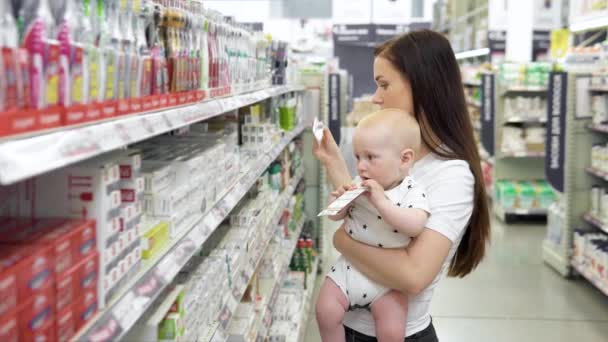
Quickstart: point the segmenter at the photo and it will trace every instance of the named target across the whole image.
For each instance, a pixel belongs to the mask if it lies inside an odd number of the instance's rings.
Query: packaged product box
[[[57,276],[56,283],[56,294],[57,298],[56,303],[56,310],[62,310],[67,306],[74,302],[75,298],[79,296],[82,292],[92,290],[97,291],[97,285],[99,269],[98,268],[98,253],[95,253],[81,261],[72,268]]]
[[[15,309],[14,309],[4,314],[0,314],[0,341],[7,342],[19,342],[19,332],[18,317]]]
[[[148,259],[153,258],[156,254],[165,244],[168,241],[170,233],[169,232],[169,223],[162,221],[155,225],[145,232],[142,238],[142,259]]]
[[[72,337],[76,334],[76,314],[74,309],[75,305],[71,304],[61,310],[57,312],[55,323],[56,339],[57,342],[66,342],[70,341]]]
[[[109,299],[103,291],[103,279],[107,274],[100,272],[107,265],[106,250],[109,246],[108,240],[120,232],[120,210],[121,206],[120,183],[120,171],[118,163],[110,157],[104,157],[95,159],[59,170],[42,176],[37,179],[37,209],[41,215],[58,215],[82,219],[90,219],[95,220],[96,240],[96,248],[100,253],[99,265],[100,269],[99,278],[99,305],[103,307]]]
[[[54,280],[52,253],[50,246],[39,245],[41,246],[15,245],[3,247],[0,251],[0,273],[9,272],[15,272],[17,283],[17,296],[19,303],[33,295],[52,285]]]
[[[517,200],[518,208],[525,209],[531,209],[535,207],[536,197],[536,193],[532,186],[529,182],[524,181],[516,183],[515,187],[517,194]]]
[[[164,341],[180,341],[179,337],[183,335],[185,331],[182,319],[179,314],[175,313],[169,313],[160,323],[158,327],[158,339]]]
[[[30,299],[20,304],[18,316],[20,337],[25,341],[39,340],[35,338],[45,336],[47,341],[53,339],[54,327],[54,303],[55,299],[53,286],[47,286],[47,287],[29,297]]]
[[[74,301],[74,308],[76,315],[76,329],[77,331],[83,326],[94,316],[98,309],[97,291],[93,289],[84,291],[82,295]]]

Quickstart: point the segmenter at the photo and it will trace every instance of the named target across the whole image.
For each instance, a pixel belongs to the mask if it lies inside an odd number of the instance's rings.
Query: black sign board
[[[564,192],[565,150],[566,117],[567,111],[566,107],[567,89],[567,80],[568,76],[566,72],[551,72],[549,80],[547,111],[547,129],[545,145],[546,156],[545,161],[545,174],[547,182],[555,189],[560,192]]]
[[[340,142],[341,134],[341,120],[340,81],[340,75],[336,73],[331,73],[333,74],[329,74],[328,101],[329,109],[329,122],[328,126],[336,142]]]
[[[488,48],[490,49],[491,53],[494,52],[505,52],[506,50],[506,31],[498,30],[494,30],[496,31],[488,31]]]
[[[494,74],[482,74],[481,97],[481,143],[484,149],[487,151],[490,156],[494,156],[495,152],[495,102],[494,85],[495,79]]]
[[[405,33],[416,30],[431,28],[431,23],[427,22],[417,22],[419,23],[401,24],[360,24],[344,25],[340,24],[334,25],[333,30],[334,44],[351,45],[366,45],[373,46]]]

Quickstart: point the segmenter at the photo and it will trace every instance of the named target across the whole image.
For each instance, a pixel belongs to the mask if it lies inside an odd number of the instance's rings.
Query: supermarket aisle
[[[439,337],[441,342],[460,342],[563,341],[601,342],[608,336],[608,299],[584,280],[567,281],[542,263],[540,245],[544,235],[544,225],[505,225],[496,219],[492,222],[493,232],[490,253],[478,270],[465,279],[448,278],[443,280],[435,295],[432,311]],[[306,342],[320,341],[315,322],[310,320]]]

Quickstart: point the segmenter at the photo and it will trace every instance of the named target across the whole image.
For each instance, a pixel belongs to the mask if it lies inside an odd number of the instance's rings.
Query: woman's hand
[[[338,252],[343,253],[344,248],[349,241],[347,240],[352,240],[352,239],[348,234],[344,228],[345,224],[343,224],[340,228],[335,231],[333,238],[333,242],[334,246]]]
[[[339,148],[331,132],[328,128],[324,128],[321,143],[318,143],[316,139],[313,139],[313,153],[317,159],[326,166],[330,161],[339,159],[341,156]]]

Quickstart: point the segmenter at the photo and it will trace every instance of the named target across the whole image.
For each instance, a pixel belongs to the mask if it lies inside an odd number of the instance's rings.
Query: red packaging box
[[[103,119],[113,117],[117,115],[117,102],[115,101],[107,101],[100,104]]]
[[[55,325],[53,321],[51,321],[45,326],[38,330],[34,332],[24,332],[22,331],[20,336],[22,341],[31,342],[29,341],[42,342],[40,341],[48,342],[46,341],[54,342],[55,335]]]
[[[76,320],[75,305],[70,305],[62,310],[57,312],[55,323],[56,341],[59,342],[68,342],[76,333]]]
[[[95,103],[87,106],[85,117],[86,117],[86,121],[89,122],[99,120],[102,118],[102,108],[100,104]]]
[[[64,124],[67,125],[79,124],[87,121],[87,115],[88,105],[73,105],[66,108],[64,118]]]
[[[63,107],[57,105],[53,105],[39,111],[38,112],[38,129],[47,129],[59,127],[63,124],[63,120],[64,112]]]
[[[97,290],[86,290],[83,295],[76,300],[74,304],[74,308],[76,315],[76,332],[82,327],[94,316],[97,311]]]
[[[7,269],[0,272],[0,317],[7,313],[16,308],[17,304],[17,278],[15,273],[15,269],[16,268],[12,267]],[[0,339],[1,342],[4,339]]]
[[[18,301],[22,301],[50,286],[54,284],[54,280],[52,250],[51,246],[39,245],[34,246],[24,245],[7,246],[7,245],[2,247],[0,254],[0,273],[4,273],[8,268],[12,268],[16,274]]]
[[[14,311],[12,311],[5,315],[0,315],[0,341],[5,342],[15,342],[19,341],[19,331],[18,318]]]
[[[158,107],[161,108],[165,108],[170,105],[169,104],[170,95],[168,94],[162,94],[164,95],[159,95],[159,103]]]
[[[72,268],[57,276],[56,283],[56,293],[57,299],[55,305],[56,310],[60,311],[74,302],[77,297],[84,291],[91,290],[96,290],[98,278],[98,253],[96,253],[83,260]]]
[[[129,107],[130,114],[131,113],[138,113],[142,111],[142,106],[141,99],[137,98],[133,98],[129,100],[130,109]]]
[[[30,299],[20,306],[18,316],[20,335],[24,341],[33,341],[35,336],[48,336],[47,342],[53,338],[54,324],[54,310],[53,306],[55,298],[54,293],[54,287],[50,286],[35,294]],[[48,330],[49,324],[51,327],[50,331],[46,331]]]
[[[70,220],[41,237],[35,241],[55,246],[55,270],[56,274],[61,273],[72,267],[82,259],[96,252],[96,243],[95,220]],[[69,245],[69,250],[66,252],[64,247]]]
[[[19,134],[37,130],[39,129],[38,116],[36,111],[28,110],[14,110],[0,113],[1,120],[0,121],[0,136],[5,136]]]

